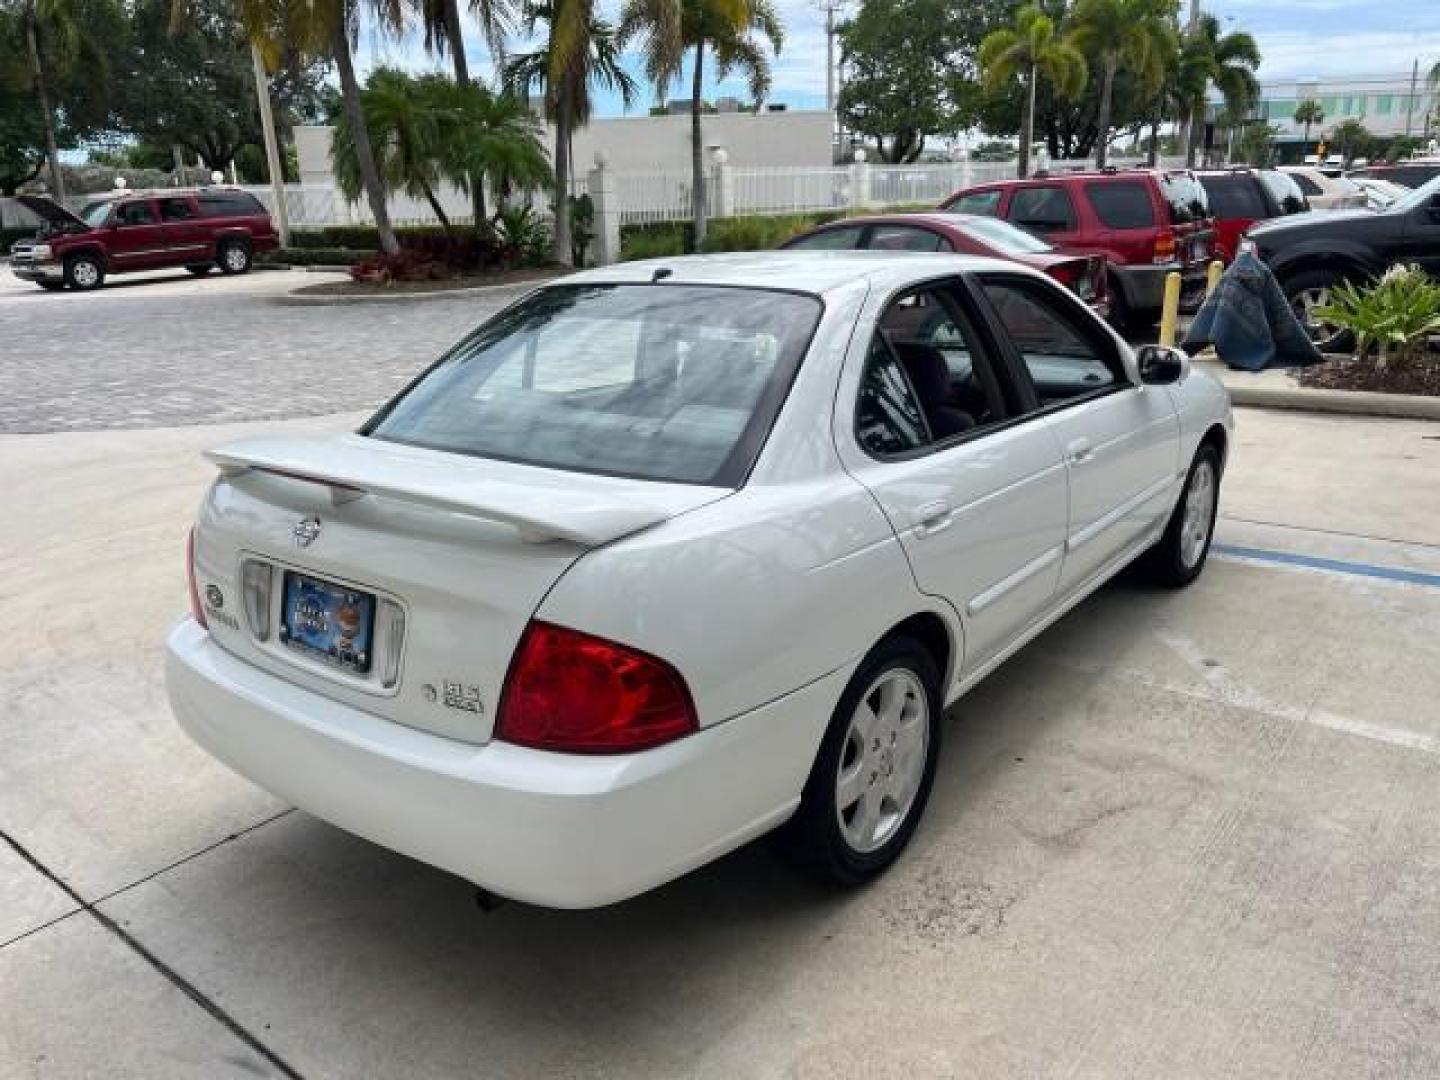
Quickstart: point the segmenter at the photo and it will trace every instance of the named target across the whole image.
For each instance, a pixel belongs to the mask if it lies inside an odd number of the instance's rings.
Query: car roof
[[[897,288],[911,281],[928,280],[951,274],[990,270],[1029,272],[1010,260],[955,254],[872,251],[826,251],[768,250],[706,255],[679,256],[620,263],[575,274],[550,283],[556,285],[617,284],[651,283],[661,269],[670,271],[659,279],[666,285],[688,284],[777,289],[822,295],[861,282],[880,288]]]
[[[247,194],[243,188],[230,185],[209,185],[201,187],[185,187],[141,189],[117,189],[96,193],[87,197],[90,203],[118,201],[128,198],[156,198],[182,196],[193,196],[221,192]]]

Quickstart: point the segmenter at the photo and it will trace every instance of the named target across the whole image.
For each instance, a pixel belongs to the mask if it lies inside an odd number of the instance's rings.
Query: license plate
[[[294,572],[285,572],[280,634],[281,642],[293,649],[326,662],[346,671],[362,674],[370,670],[374,622],[375,600],[374,595]]]

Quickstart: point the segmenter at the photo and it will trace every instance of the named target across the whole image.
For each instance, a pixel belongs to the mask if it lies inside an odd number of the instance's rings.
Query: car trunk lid
[[[355,435],[253,439],[219,448],[208,455],[222,471],[201,512],[196,534],[196,577],[212,633],[221,646],[283,678],[388,719],[476,744],[488,741],[512,654],[534,611],[560,576],[584,553],[729,494],[728,489],[580,474],[442,452]],[[335,586],[369,614],[350,656],[365,655],[363,671],[342,664],[295,633],[296,608],[286,608],[287,590],[299,606],[313,582]],[[252,601],[255,581],[263,582],[269,598],[262,616]],[[336,612],[318,611],[313,617],[324,623]]]

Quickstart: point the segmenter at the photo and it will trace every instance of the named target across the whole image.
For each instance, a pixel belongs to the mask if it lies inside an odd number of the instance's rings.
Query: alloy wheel
[[[919,678],[907,669],[894,668],[881,674],[861,697],[851,717],[840,757],[835,793],[835,810],[842,835],[852,850],[864,854],[880,849],[903,826],[911,811],[924,778],[929,749],[929,701]]]
[[[1186,493],[1180,536],[1179,553],[1186,570],[1195,567],[1203,556],[1210,535],[1216,504],[1215,466],[1208,460],[1201,460],[1197,464]]]

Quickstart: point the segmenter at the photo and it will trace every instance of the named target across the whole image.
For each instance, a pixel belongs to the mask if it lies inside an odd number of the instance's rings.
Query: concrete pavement
[[[295,813],[212,762],[176,731],[163,700],[158,648],[167,623],[184,607],[183,534],[209,473],[196,451],[229,436],[275,424],[0,437],[0,483],[15,508],[0,525],[0,746],[0,976],[0,1077],[393,1076],[896,1076],[1433,1076],[1440,1072],[1440,798],[1440,425],[1242,411],[1216,541],[1225,546],[1193,589],[1165,594],[1128,580],[1113,584],[1031,645],[955,709],[933,799],[913,847],[887,877],[862,893],[819,891],[755,845],[657,892],[608,910],[561,913],[513,905],[482,915],[464,883]],[[1411,571],[1414,581],[1371,576],[1366,567]],[[285,426],[344,428],[351,415]]]

